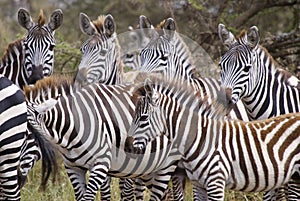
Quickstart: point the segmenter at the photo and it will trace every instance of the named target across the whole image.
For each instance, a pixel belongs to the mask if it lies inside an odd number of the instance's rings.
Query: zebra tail
[[[28,127],[31,131],[40,149],[42,156],[42,173],[41,184],[40,188],[44,191],[46,189],[46,185],[49,179],[51,172],[52,172],[53,179],[52,182],[55,182],[58,169],[57,157],[55,149],[50,141],[46,139],[45,135],[41,128],[37,125],[32,125],[32,122],[28,122]]]

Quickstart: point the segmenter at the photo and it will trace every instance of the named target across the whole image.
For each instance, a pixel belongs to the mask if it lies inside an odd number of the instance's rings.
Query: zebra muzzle
[[[44,78],[43,69],[43,65],[39,65],[37,66],[33,65],[32,68],[32,73],[28,80],[28,84],[34,84],[39,80]]]

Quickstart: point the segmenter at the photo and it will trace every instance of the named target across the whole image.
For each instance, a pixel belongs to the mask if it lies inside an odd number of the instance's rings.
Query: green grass
[[[48,183],[45,191],[40,190],[41,172],[41,162],[39,161],[31,171],[30,171],[26,185],[23,188],[21,192],[21,200],[24,201],[74,201],[75,199],[72,187],[65,170],[62,163],[62,161],[60,158],[59,163],[60,165],[58,175],[56,181],[52,184],[51,179]],[[261,193],[255,193],[247,194],[239,192],[227,191],[225,201],[262,201]],[[116,201],[120,200],[120,197],[118,185],[118,179],[113,178],[111,185],[111,191],[112,201]],[[192,186],[190,182],[187,182],[186,191],[186,201],[192,201]],[[149,200],[149,192],[148,190],[145,196],[145,200]],[[98,201],[100,200],[99,192],[95,200]]]

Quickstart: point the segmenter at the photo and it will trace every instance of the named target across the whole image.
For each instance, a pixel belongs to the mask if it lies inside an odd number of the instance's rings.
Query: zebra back
[[[123,67],[120,56],[120,48],[118,40],[115,32],[116,26],[113,18],[110,14],[105,16],[103,15],[99,16],[97,20],[91,21],[87,15],[83,13],[80,13],[80,25],[81,31],[89,37],[83,44],[81,48],[82,54],[82,59],[79,65],[78,70],[75,77],[75,83],[80,86],[83,86],[89,83],[100,82],[106,84],[116,84],[122,82]]]
[[[54,11],[51,16],[49,22],[45,25],[45,18],[42,11],[40,12],[37,23],[33,22],[29,13],[26,9],[21,8],[18,12],[18,21],[21,26],[27,30],[25,38],[12,43],[8,47],[0,63],[0,73],[4,75],[22,89],[24,85],[33,84],[38,80],[51,75],[53,73],[54,57],[54,49],[55,45],[54,32],[62,23],[63,15],[60,9]]]

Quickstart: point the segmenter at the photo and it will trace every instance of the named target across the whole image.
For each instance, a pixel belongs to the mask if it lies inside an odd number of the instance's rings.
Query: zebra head
[[[141,59],[141,71],[152,72],[162,73],[164,75],[168,76],[168,70],[176,68],[168,66],[174,64],[173,60],[175,53],[174,41],[175,27],[175,23],[172,18],[168,18],[163,24],[161,29],[158,29],[156,34],[152,34],[152,37],[150,41],[146,46],[140,53]],[[140,27],[143,29],[148,28],[148,26],[143,26],[143,24],[148,24],[140,22]]]
[[[256,80],[260,72],[260,69],[257,63],[258,58],[257,57],[256,51],[259,41],[259,37],[258,30],[256,26],[251,27],[247,32],[245,31],[241,33],[239,38],[237,40],[232,33],[226,29],[226,28],[223,24],[219,24],[218,29],[219,36],[221,40],[224,45],[228,50],[222,57],[218,65],[221,67],[221,84],[222,86],[231,90],[231,99],[234,104],[239,100],[249,95],[256,85],[257,85]]]
[[[135,113],[133,117],[132,123],[128,132],[128,136],[125,143],[125,151],[136,154],[143,154],[145,151],[146,145],[157,137],[164,133],[165,127],[163,122],[165,122],[165,118],[157,107],[159,100],[159,96],[157,92],[153,89],[152,82],[147,78],[144,85],[144,96],[141,97],[136,106]]]
[[[75,83],[82,85],[95,82],[99,82],[107,84],[112,84],[116,82],[116,75],[120,69],[116,69],[120,66],[120,52],[120,48],[117,40],[115,31],[116,27],[113,17],[110,15],[103,16],[99,16],[97,20],[92,22],[86,14],[80,12],[80,28],[83,33],[89,36],[89,37],[83,44],[81,48],[82,56],[75,79]]]
[[[25,55],[24,67],[25,73],[28,79],[28,84],[34,84],[38,80],[51,75],[53,73],[54,57],[55,38],[54,37],[55,30],[62,24],[63,18],[63,12],[59,9],[55,10],[52,14],[49,22],[45,25],[45,18],[41,9],[39,16],[38,23],[34,23],[29,13],[26,9],[21,8],[18,12],[18,21],[21,26],[27,30],[27,34],[23,41],[23,48]]]

